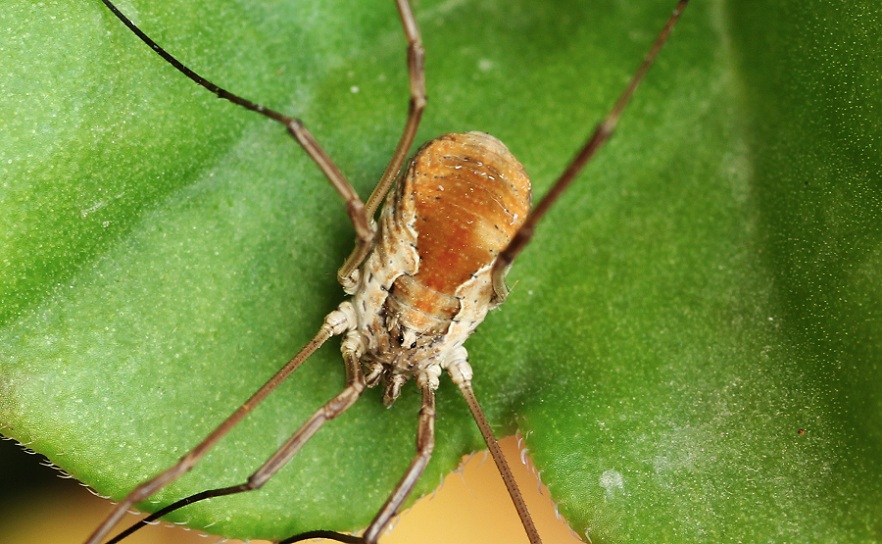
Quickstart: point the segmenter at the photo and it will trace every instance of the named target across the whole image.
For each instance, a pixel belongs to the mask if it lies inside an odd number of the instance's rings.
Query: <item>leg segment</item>
[[[462,355],[449,364],[448,371],[453,381],[459,388],[481,433],[514,504],[523,526],[531,544],[541,544],[541,539],[531,517],[514,477],[495,436],[474,394],[471,384],[472,370],[466,359],[464,349]]]
[[[356,536],[321,530],[298,534],[282,541],[278,544],[290,544],[316,538],[335,540],[343,543],[366,544],[376,544],[379,537],[384,532],[404,501],[410,494],[417,481],[422,474],[431,456],[434,446],[435,397],[432,385],[428,379],[417,379],[422,393],[422,406],[419,413],[416,446],[416,453],[404,475],[362,536]]]
[[[679,0],[674,11],[657,37],[643,61],[614,105],[601,122],[594,130],[592,134],[548,192],[533,210],[511,241],[506,249],[499,254],[493,266],[493,284],[496,297],[504,297],[507,292],[504,281],[504,276],[514,260],[532,239],[536,226],[602,146],[612,135],[624,110],[665,43],[687,4],[689,0]]]
[[[418,379],[417,383],[422,393],[422,406],[419,413],[416,446],[416,454],[404,475],[397,485],[393,492],[364,533],[363,538],[366,544],[375,544],[380,535],[385,531],[393,517],[397,514],[403,502],[410,494],[429,461],[434,447],[435,397],[434,390],[428,380]]]
[[[396,0],[403,29],[408,42],[407,54],[410,92],[409,108],[404,130],[389,162],[381,178],[369,197],[365,206],[366,218],[372,218],[397,177],[412,146],[427,101],[426,97],[424,63],[424,50],[419,30],[408,0]],[[352,277],[353,273],[363,261],[370,250],[369,240],[359,237],[351,254],[338,272],[338,281],[349,294],[355,288],[356,280]]]
[[[286,379],[311,355],[330,338],[353,328],[350,317],[342,308],[329,313],[319,331],[312,340],[249,398],[201,442],[180,459],[177,463],[136,488],[120,502],[88,539],[85,544],[98,544],[128,510],[176,480],[193,468],[202,457],[209,451],[234,427]]]
[[[366,212],[364,204],[340,170],[299,119],[293,118],[239,96],[211,82],[187,67],[148,36],[129,19],[109,0],[102,0],[106,7],[127,27],[140,39],[176,69],[193,81],[221,98],[280,123],[284,125],[290,134],[320,169],[331,184],[345,201],[348,215],[353,224],[359,243],[369,247],[373,234],[369,219],[373,212]]]
[[[244,483],[232,486],[204,491],[182,499],[151,515],[112,539],[108,544],[114,544],[148,523],[185,506],[207,499],[256,490],[262,487],[267,481],[287,464],[299,450],[326,422],[339,416],[355,403],[365,389],[365,381],[361,370],[360,361],[362,349],[357,333],[350,332],[343,344],[343,356],[346,368],[346,385],[343,390],[330,400],[317,411],[257,470]]]

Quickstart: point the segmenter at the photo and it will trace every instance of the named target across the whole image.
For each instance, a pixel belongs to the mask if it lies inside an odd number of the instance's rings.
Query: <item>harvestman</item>
[[[111,540],[115,543],[146,523],[196,501],[258,489],[295,455],[324,423],[348,410],[366,388],[383,384],[385,405],[393,403],[408,380],[413,379],[422,394],[415,453],[410,466],[361,537],[316,530],[281,541],[285,543],[320,537],[355,543],[376,544],[427,465],[434,446],[435,391],[444,370],[459,388],[492,455],[531,543],[542,542],[471,385],[472,372],[463,343],[491,309],[501,304],[509,293],[504,280],[510,265],[531,239],[536,225],[613,132],[622,113],[689,1],[680,0],[621,96],[544,198],[530,213],[530,183],[522,167],[501,142],[485,133],[448,134],[424,144],[401,174],[425,106],[424,52],[420,34],[408,0],[396,0],[407,43],[410,101],[405,128],[385,172],[366,202],[362,201],[334,163],[301,122],[224,90],[191,71],[137,28],[108,0],[101,0],[136,35],[183,74],[218,96],[283,124],[343,198],[356,234],[355,248],[338,272],[338,280],[349,298],[328,314],[316,336],[238,409],[173,466],[132,490],[93,533],[86,544],[99,544],[128,510],[189,471],[208,451],[324,343],[334,336],[344,335],[341,348],[346,374],[346,386],[307,420],[276,452],[242,484],[198,493],[162,509]],[[387,201],[377,221],[373,220],[384,197]]]

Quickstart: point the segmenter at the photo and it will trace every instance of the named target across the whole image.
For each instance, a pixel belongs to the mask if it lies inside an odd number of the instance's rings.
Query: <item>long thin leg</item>
[[[426,92],[424,59],[425,53],[418,25],[412,11],[409,0],[395,0],[408,44],[407,54],[410,94],[408,114],[404,130],[391,159],[378,184],[372,192],[366,203],[366,209],[371,217],[374,214],[400,171],[415,138],[427,100]]]
[[[375,544],[380,535],[385,531],[392,519],[398,512],[405,499],[409,496],[429,461],[434,448],[435,396],[434,390],[428,380],[417,379],[417,383],[422,393],[422,404],[419,414],[416,445],[416,454],[404,475],[395,488],[391,495],[363,534],[363,538],[367,544]]]
[[[332,531],[313,531],[296,535],[282,541],[278,544],[289,544],[315,538],[330,539],[345,543],[368,544],[376,544],[379,537],[385,531],[392,519],[398,512],[405,499],[409,496],[429,461],[434,447],[435,395],[433,387],[428,380],[417,379],[417,383],[422,393],[422,405],[419,413],[415,455],[405,473],[385,503],[361,537],[343,534]]]
[[[373,217],[382,200],[386,195],[399,173],[414,141],[427,100],[426,96],[424,62],[424,50],[418,26],[408,0],[396,0],[400,18],[408,43],[407,53],[410,93],[409,107],[405,127],[391,159],[379,181],[366,202],[365,211],[368,218]],[[365,241],[358,239],[352,253],[338,272],[338,280],[349,293],[356,284],[351,277],[353,272],[367,256],[371,246]]]
[[[350,408],[365,390],[365,380],[361,368],[360,358],[363,350],[357,333],[350,333],[344,341],[342,348],[346,371],[346,386],[318,410],[262,465],[243,483],[226,487],[203,491],[180,500],[152,514],[113,538],[106,544],[115,544],[147,524],[183,507],[203,500],[260,489],[267,481],[287,464],[324,424],[340,415]]]
[[[319,539],[334,540],[346,544],[366,544],[365,540],[360,536],[352,535],[326,530],[315,530],[296,535],[279,542],[278,544],[291,544],[296,542],[300,542],[313,539]]]
[[[128,510],[176,480],[193,468],[200,459],[212,448],[234,427],[286,379],[311,355],[330,338],[353,328],[346,313],[336,310],[327,315],[322,326],[315,337],[246,401],[194,448],[181,458],[177,463],[136,488],[120,502],[88,539],[85,544],[98,544],[119,521]]]
[[[531,544],[541,544],[541,539],[508,463],[504,456],[496,438],[483,412],[471,386],[472,370],[466,359],[463,351],[463,356],[456,359],[447,367],[452,380],[459,388],[462,395],[465,400],[497,467]]]
[[[127,27],[146,44],[171,65],[194,82],[221,98],[283,124],[289,133],[316,164],[344,200],[360,244],[369,246],[373,236],[369,220],[371,213],[367,213],[363,203],[354,189],[333,161],[299,119],[293,118],[234,94],[204,78],[186,66],[160,46],[132,22],[109,0],[102,0],[106,7]]]
[[[498,255],[493,268],[494,290],[497,298],[504,298],[507,291],[504,281],[504,276],[514,260],[532,239],[536,226],[600,148],[612,135],[623,112],[665,43],[687,4],[689,0],[680,0],[625,89],[611,109],[551,188],[533,210],[506,248]]]

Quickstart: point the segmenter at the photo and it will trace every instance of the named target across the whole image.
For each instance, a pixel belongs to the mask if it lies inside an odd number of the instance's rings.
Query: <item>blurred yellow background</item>
[[[486,452],[481,452],[467,460],[462,470],[449,475],[439,491],[418,501],[414,507],[400,516],[391,532],[383,537],[380,544],[497,544],[528,544],[527,539],[493,461]],[[37,466],[41,459],[38,455],[26,455],[11,441],[1,441],[0,450],[0,542],[12,544],[79,544],[109,510],[109,503],[96,497],[74,480],[59,478],[53,469]],[[546,490],[540,491],[537,478],[521,461],[516,439],[511,436],[501,442],[545,544],[577,544],[581,542],[556,514]],[[218,537],[208,537],[176,527],[161,525],[146,528],[127,540],[125,544],[212,544],[224,540]]]

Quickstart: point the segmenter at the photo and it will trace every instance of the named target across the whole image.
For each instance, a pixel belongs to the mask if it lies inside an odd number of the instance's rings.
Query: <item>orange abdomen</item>
[[[531,197],[530,182],[521,164],[499,140],[487,134],[472,132],[463,134],[447,134],[429,142],[419,150],[408,173],[403,194],[413,194],[415,225],[418,235],[417,248],[420,259],[419,270],[413,278],[426,287],[449,296],[454,295],[458,287],[491,262],[500,251],[506,247],[529,213]]]

